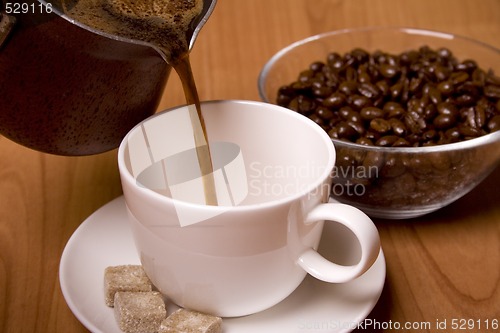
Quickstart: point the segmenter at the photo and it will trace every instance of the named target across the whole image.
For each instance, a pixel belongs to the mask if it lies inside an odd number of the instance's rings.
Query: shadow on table
[[[359,324],[357,328],[352,331],[353,333],[368,332],[374,333],[379,332],[383,332],[384,325],[390,321],[390,313],[392,306],[391,293],[389,281],[386,278],[386,282],[379,300],[371,312],[364,321]]]
[[[498,187],[500,184],[500,167],[495,170],[482,182],[470,192],[455,202],[433,213],[417,218],[406,220],[396,220],[374,219],[375,223],[379,229],[382,241],[387,240],[392,229],[398,229],[399,233],[403,232],[410,233],[418,232],[423,235],[433,234],[438,235],[442,234],[445,228],[447,234],[452,234],[457,230],[470,229],[472,232],[478,224],[489,225],[499,223],[496,219],[490,217],[499,215],[493,211],[498,211]],[[394,313],[394,299],[393,290],[391,286],[390,273],[388,270],[383,291],[377,304],[367,318],[357,329],[353,330],[354,333],[367,332],[382,332],[389,330],[382,327],[391,321],[391,313]],[[386,258],[387,262],[387,269],[390,270],[390,257]],[[369,326],[369,322],[379,324]],[[392,244],[392,246],[397,246],[397,244]]]

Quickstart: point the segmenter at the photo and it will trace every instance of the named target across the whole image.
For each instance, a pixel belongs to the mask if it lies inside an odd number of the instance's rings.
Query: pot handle
[[[13,16],[7,15],[7,14],[3,12],[3,1],[1,0],[0,1],[0,9],[2,12],[0,12],[0,49],[1,49],[13,29],[14,26],[16,22],[16,18]]]

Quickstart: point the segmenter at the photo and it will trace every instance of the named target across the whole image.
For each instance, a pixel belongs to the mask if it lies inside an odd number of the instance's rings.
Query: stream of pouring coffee
[[[202,13],[203,5],[203,0],[80,0],[63,0],[63,9],[66,15],[90,27],[105,33],[148,43],[155,46],[167,63],[173,67],[180,77],[188,105],[195,105],[196,109],[189,108],[203,183],[206,205],[217,205],[217,199],[213,174],[213,168],[204,120],[201,110],[200,102],[189,59],[189,33],[191,21]]]

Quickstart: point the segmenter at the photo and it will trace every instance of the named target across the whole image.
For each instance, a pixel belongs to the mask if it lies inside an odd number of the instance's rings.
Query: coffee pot
[[[171,68],[152,46],[104,34],[78,23],[63,14],[59,7],[60,1],[25,0],[22,4],[3,0],[0,16],[0,134],[22,145],[43,152],[60,155],[89,155],[104,152],[118,147],[121,140],[132,127],[155,112],[160,101]],[[199,31],[210,15],[215,5],[215,1],[209,0],[204,3],[203,13],[192,24],[190,49]]]

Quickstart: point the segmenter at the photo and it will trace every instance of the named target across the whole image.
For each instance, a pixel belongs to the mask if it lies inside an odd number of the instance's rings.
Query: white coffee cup
[[[187,200],[176,192],[193,193],[201,183],[192,168],[197,163],[178,162],[161,163],[166,158],[175,158],[184,154],[194,147],[188,116],[189,107],[180,107],[154,115],[131,130],[121,143],[118,154],[118,161],[122,184],[136,246],[144,268],[154,285],[171,300],[180,306],[224,317],[243,316],[264,310],[283,300],[297,288],[307,273],[327,282],[342,283],[355,279],[368,270],[379,255],[380,247],[378,232],[372,221],[358,209],[344,204],[328,203],[331,181],[330,175],[335,163],[335,151],[332,141],[319,126],[304,116],[278,106],[259,102],[228,100],[205,102],[202,106],[210,144],[223,154],[213,153],[214,170],[220,206],[204,205],[197,194]],[[352,231],[358,241],[361,255],[358,263],[352,266],[342,266],[329,261],[316,252],[325,221],[342,224]],[[169,185],[165,168],[180,163],[175,170],[182,175]],[[178,191],[177,186],[188,186]]]

